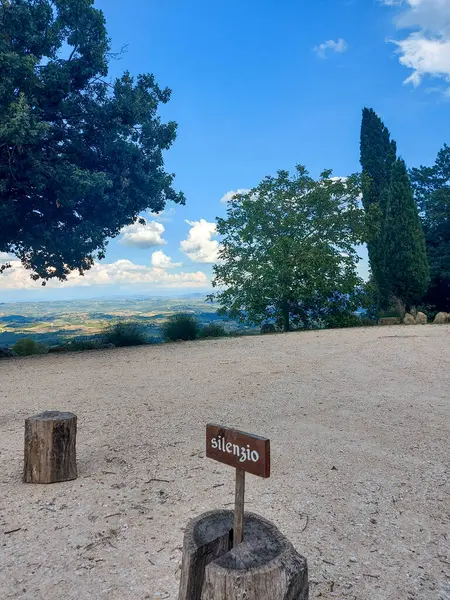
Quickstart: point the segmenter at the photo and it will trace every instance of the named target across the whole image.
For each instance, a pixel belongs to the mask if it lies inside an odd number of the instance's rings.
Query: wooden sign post
[[[245,493],[245,476],[246,472],[265,478],[270,477],[270,440],[265,438],[233,429],[209,423],[206,428],[206,456],[236,468],[235,508],[233,532],[233,546],[237,545],[243,541],[244,503]]]

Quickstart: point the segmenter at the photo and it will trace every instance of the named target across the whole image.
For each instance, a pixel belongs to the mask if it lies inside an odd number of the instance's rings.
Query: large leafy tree
[[[133,222],[142,210],[161,211],[168,200],[184,204],[184,196],[172,188],[173,176],[164,171],[162,151],[170,147],[176,136],[176,123],[163,124],[157,114],[159,104],[169,102],[170,90],[160,88],[150,74],[133,77],[128,72],[113,82],[107,80],[110,45],[102,12],[94,7],[93,0],[0,0],[0,251],[16,254],[35,279],[66,278],[69,272],[77,268],[80,273],[90,268],[96,257],[102,258],[108,238],[117,235],[122,227]]]
[[[385,243],[385,260],[388,284],[392,297],[407,307],[414,306],[421,298],[427,289],[429,281],[429,269],[424,236],[418,212],[417,206],[410,183],[405,163],[402,159],[397,159],[393,166],[392,170],[387,211]]]
[[[319,181],[313,180],[303,166],[298,166],[293,177],[286,171],[279,171],[276,177],[267,177],[256,187],[247,193],[236,195],[229,201],[226,218],[217,219],[217,228],[221,238],[220,261],[214,267],[213,285],[219,289],[215,297],[221,307],[220,312],[258,324],[271,317],[287,332],[293,325],[307,327],[310,320],[322,317],[328,312],[357,309],[357,300],[352,300],[355,291],[362,283],[356,272],[357,254],[354,247],[363,237],[363,211],[359,208],[360,178],[355,175],[344,180],[331,177],[331,171],[324,172]]]
[[[450,310],[450,148],[447,144],[438,153],[436,161],[432,167],[425,167],[415,168],[410,171],[410,178],[421,213],[423,227],[425,234],[427,251],[430,267],[431,283],[423,301],[432,305],[438,310],[446,311]]]
[[[373,109],[363,108],[360,143],[360,159],[363,176],[363,206],[369,218],[370,230],[367,244],[370,264],[373,278],[376,286],[379,306],[384,308],[388,306],[390,293],[386,267],[384,247],[387,207],[392,168],[396,158],[396,142],[391,140],[389,131]]]

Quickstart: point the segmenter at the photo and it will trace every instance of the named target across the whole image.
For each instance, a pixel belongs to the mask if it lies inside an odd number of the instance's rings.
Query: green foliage
[[[360,179],[356,174],[345,179],[331,178],[331,171],[325,171],[318,182],[312,179],[304,167],[298,166],[293,177],[286,171],[279,171],[276,177],[267,177],[255,188],[244,194],[238,194],[228,203],[227,218],[217,220],[217,231],[222,237],[219,263],[214,266],[213,286],[222,290],[213,296],[220,305],[219,313],[251,323],[260,323],[269,318],[274,318],[278,326],[286,331],[299,326],[305,327],[324,306],[330,307],[343,301],[347,302],[356,287],[362,283],[356,273],[357,254],[354,246],[364,238],[364,213],[359,207]]]
[[[102,345],[101,339],[89,338],[85,338],[81,337],[69,341],[65,346],[66,349],[70,351],[81,351],[94,350],[99,349]]]
[[[224,337],[228,335],[224,328],[221,324],[211,322],[200,329],[199,336],[203,338],[213,338]]]
[[[103,258],[108,238],[116,236],[123,226],[133,223],[143,210],[162,211],[167,200],[184,204],[184,196],[172,188],[173,176],[165,171],[162,152],[171,146],[176,136],[175,122],[161,123],[157,108],[170,100],[170,90],[160,88],[150,73],[133,77],[127,72],[113,82],[108,80],[109,41],[102,11],[93,7],[93,0],[2,0],[0,6],[0,251],[16,254],[35,279],[65,279],[73,269],[82,273],[91,267],[95,258]]]
[[[400,313],[398,309],[394,307],[392,307],[392,308],[384,310],[380,310],[378,313],[378,318],[399,318],[403,319],[404,315],[404,314]]]
[[[15,354],[19,356],[27,356],[31,355],[44,354],[48,352],[48,347],[43,344],[39,343],[32,339],[28,338],[22,338],[13,345],[12,349]]]
[[[361,327],[363,324],[361,318],[356,315],[352,313],[343,313],[339,314],[335,314],[329,315],[325,318],[325,326],[328,328],[338,328]]]
[[[163,334],[166,339],[173,341],[183,340],[185,341],[198,339],[200,330],[198,322],[194,315],[185,313],[176,313],[178,314],[171,315],[162,327]]]
[[[369,227],[369,233],[367,244],[370,263],[373,278],[377,291],[377,303],[384,308],[388,305],[390,293],[388,277],[386,270],[386,260],[384,248],[386,217],[392,168],[396,159],[396,142],[390,139],[390,133],[376,113],[371,109],[364,108],[362,118],[360,148],[360,159],[363,176],[363,204],[366,214]]]
[[[370,326],[375,326],[377,323],[377,319],[374,318],[374,317],[367,314],[360,315],[361,325],[365,327]]]
[[[448,311],[450,307],[450,148],[447,144],[440,151],[433,166],[416,168],[410,171],[411,182],[421,211],[423,229],[425,234],[427,251],[430,268],[430,286],[422,301],[439,311]]]
[[[361,289],[361,300],[359,308],[365,309],[366,315],[370,318],[376,320],[378,316],[378,297],[377,286],[372,276],[368,281],[364,283]]]
[[[429,281],[429,270],[424,235],[421,225],[417,207],[410,184],[405,163],[402,159],[398,159],[393,166],[386,221],[385,250],[386,277],[392,296],[408,308],[415,305],[426,292]]]
[[[133,321],[119,321],[107,327],[103,335],[104,343],[113,344],[117,347],[138,346],[147,344],[147,337],[141,323]]]
[[[276,328],[275,324],[271,323],[263,323],[260,328],[261,334],[269,334],[276,333]]]

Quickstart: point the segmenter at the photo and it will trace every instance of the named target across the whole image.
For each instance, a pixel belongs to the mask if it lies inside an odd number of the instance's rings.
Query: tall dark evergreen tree
[[[422,301],[433,306],[439,311],[450,311],[450,147],[445,144],[438,154],[435,164],[431,167],[422,166],[411,170],[410,175],[411,181],[421,212],[422,222],[425,234],[431,280],[429,288]]]
[[[393,298],[401,303],[403,307],[409,308],[415,305],[421,298],[427,289],[429,281],[429,269],[424,236],[417,208],[405,163],[402,159],[397,159],[393,164],[387,209],[384,256],[388,286]]]
[[[184,204],[184,197],[172,189],[173,176],[164,170],[163,151],[170,147],[176,136],[175,122],[161,123],[157,107],[170,99],[170,90],[160,88],[150,73],[134,77],[127,73],[116,80],[108,80],[109,41],[102,12],[94,7],[94,0],[0,0],[0,251],[16,254],[35,277],[65,279],[70,271],[76,269],[81,273],[92,266],[94,258],[102,258],[108,238],[117,235],[122,227],[133,222],[143,210],[162,211],[167,200]]]
[[[360,144],[360,159],[363,176],[363,205],[370,224],[370,232],[367,245],[373,280],[376,286],[379,306],[386,308],[389,302],[389,289],[386,269],[384,247],[386,216],[386,212],[392,168],[396,158],[396,143],[390,137],[390,133],[373,109],[363,108]]]

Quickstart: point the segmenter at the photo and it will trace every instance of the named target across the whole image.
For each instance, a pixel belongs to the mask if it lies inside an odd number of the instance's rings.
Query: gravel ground
[[[388,327],[287,334],[3,360],[0,364],[0,596],[1,600],[133,600],[177,598],[183,529],[189,519],[207,510],[232,506],[234,470],[204,457],[204,425],[211,420],[271,438],[272,474],[269,480],[247,477],[247,507],[273,521],[308,559],[311,598],[363,600],[450,600],[449,485],[448,471],[450,326],[430,326]],[[78,449],[79,478],[75,481],[45,486],[21,484],[24,419],[41,410],[71,410],[79,416]]]

